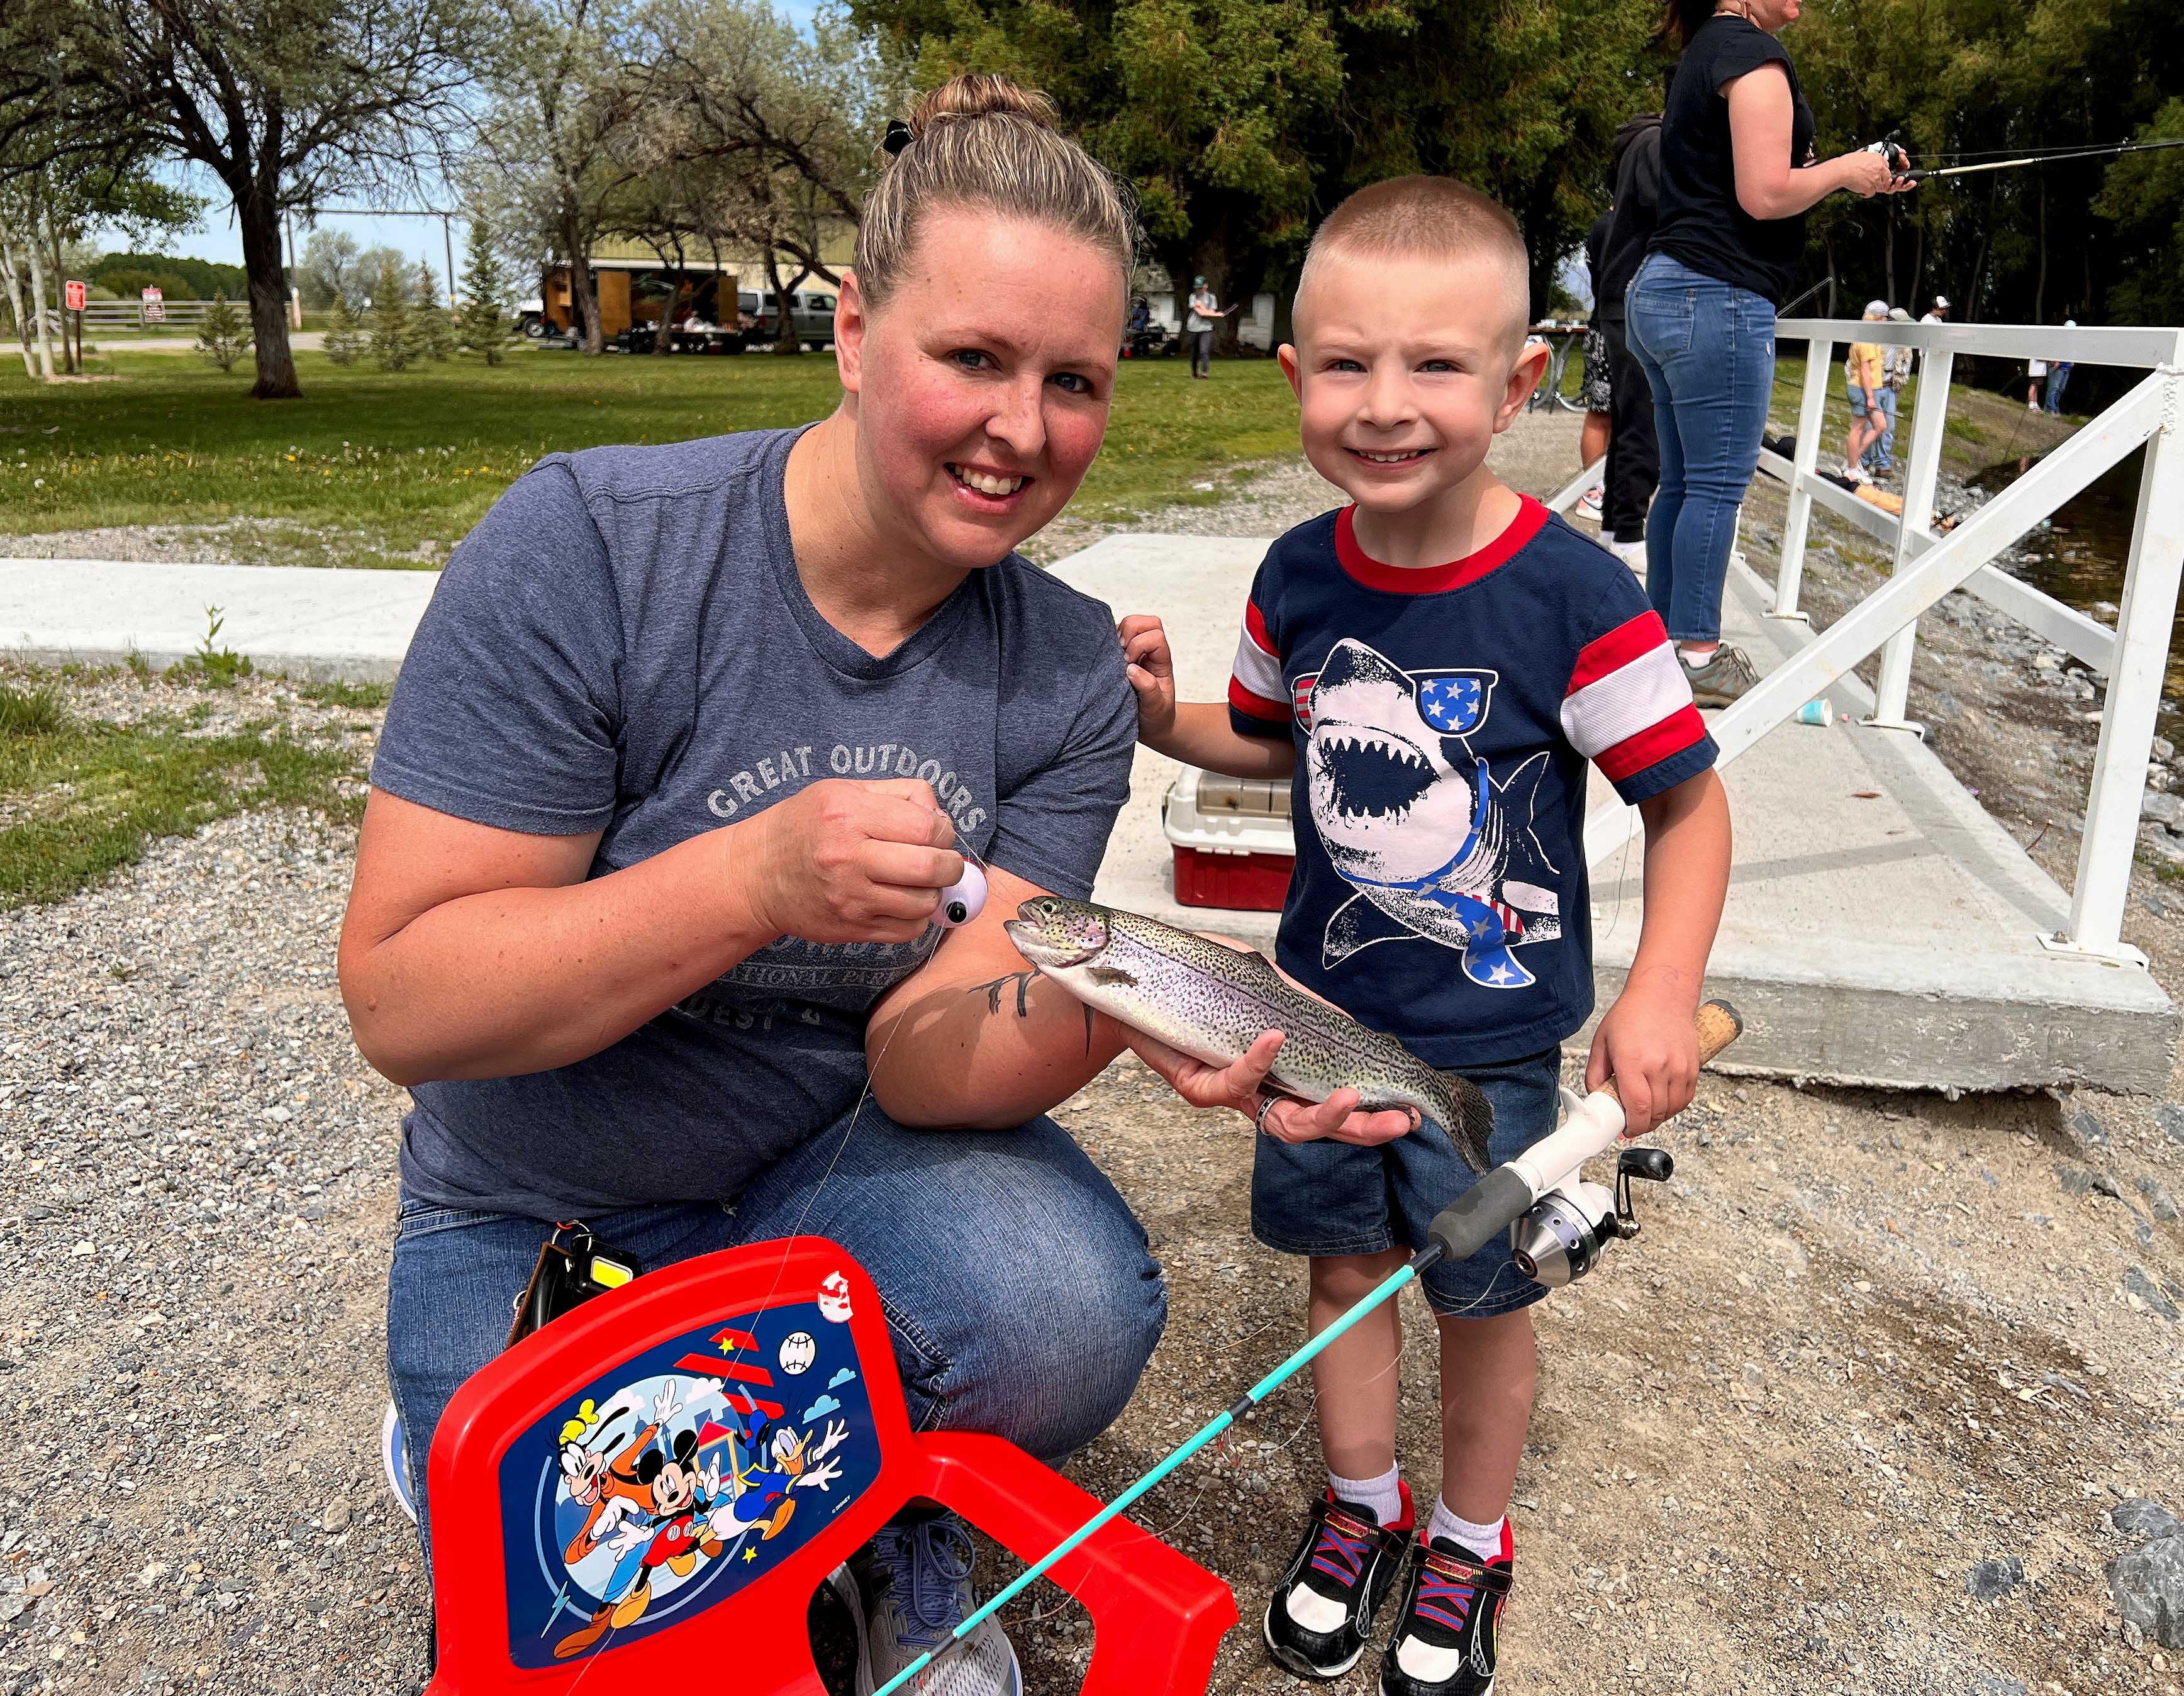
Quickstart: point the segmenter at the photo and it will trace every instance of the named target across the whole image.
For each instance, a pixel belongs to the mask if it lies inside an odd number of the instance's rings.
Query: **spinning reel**
[[[1674,1158],[1665,1147],[1627,1147],[1618,1153],[1614,1190],[1584,1180],[1575,1170],[1545,1193],[1509,1228],[1512,1262],[1520,1274],[1551,1288],[1566,1286],[1593,1270],[1610,1242],[1636,1237],[1641,1228],[1632,1207],[1631,1180],[1665,1181],[1674,1174]]]

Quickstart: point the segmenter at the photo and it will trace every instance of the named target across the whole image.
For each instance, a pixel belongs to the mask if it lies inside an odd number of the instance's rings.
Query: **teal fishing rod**
[[[1128,1509],[1368,1314],[1445,1256],[1445,1244],[1435,1239],[1386,1278],[1339,1319],[1295,1353],[1039,1560],[955,1627],[948,1642],[922,1654],[873,1693],[873,1696],[891,1696],[962,1638],[1048,1572],[1057,1563]]]

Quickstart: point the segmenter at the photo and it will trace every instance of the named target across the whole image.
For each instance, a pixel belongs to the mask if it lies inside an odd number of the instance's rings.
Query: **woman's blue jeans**
[[[1775,309],[1764,297],[1699,273],[1664,254],[1647,254],[1626,294],[1627,343],[1646,372],[1654,400],[1662,479],[1646,527],[1648,595],[1674,641],[1702,644],[1719,639],[1722,594],[1736,530],[1736,511],[1755,470],[1773,382]]]
[[[850,1251],[878,1287],[913,1427],[990,1431],[1056,1464],[1102,1431],[1125,1407],[1165,1325],[1166,1293],[1144,1230],[1122,1197],[1060,1126],[1045,1117],[1006,1132],[919,1130],[897,1125],[868,1100],[851,1128],[846,1116],[760,1175],[736,1201],[650,1206],[585,1217],[599,1238],[650,1269],[716,1250],[798,1234],[827,1237]],[[396,1229],[388,1307],[388,1363],[412,1480],[424,1480],[432,1434],[456,1388],[503,1347],[513,1298],[526,1284],[550,1225],[528,1218],[439,1207],[404,1196]]]

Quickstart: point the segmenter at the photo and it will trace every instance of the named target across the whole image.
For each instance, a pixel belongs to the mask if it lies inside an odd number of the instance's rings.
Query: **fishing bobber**
[[[959,927],[977,918],[983,910],[987,896],[987,878],[978,866],[966,859],[959,881],[941,890],[939,918],[943,927],[951,929]]]

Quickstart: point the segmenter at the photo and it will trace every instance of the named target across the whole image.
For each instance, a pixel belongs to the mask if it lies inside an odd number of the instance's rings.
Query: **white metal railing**
[[[1893,574],[1719,716],[1713,728],[1724,765],[1876,650],[1882,656],[1873,724],[1903,730],[1918,618],[1952,590],[1963,587],[2107,675],[2109,683],[2066,933],[2042,940],[2052,948],[2137,963],[2144,957],[2120,940],[2136,837],[2184,561],[2184,330],[2174,327],[2057,327],[1782,319],[1777,322],[1777,345],[1803,340],[1808,360],[1793,460],[1763,455],[1762,470],[1787,483],[1790,494],[1771,616],[1795,619],[1814,505],[1847,519],[1893,549]],[[2143,369],[2142,381],[1945,535],[1930,530],[1954,357],[1959,353]],[[2147,452],[2124,589],[2114,631],[1991,566],[1994,556],[2143,444]],[[1921,353],[1901,520],[1816,475],[1836,344],[1853,340],[1911,347]],[[1588,829],[1587,857],[1595,863],[1627,841],[1634,823],[1626,809]]]
[[[209,300],[170,299],[159,303],[163,316],[156,319],[150,317],[142,301],[125,299],[109,301],[87,301],[82,315],[87,329],[136,327],[147,329],[194,327],[214,304]],[[247,317],[249,310],[248,299],[231,302],[239,314]]]

